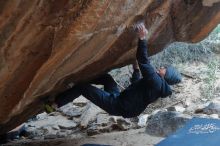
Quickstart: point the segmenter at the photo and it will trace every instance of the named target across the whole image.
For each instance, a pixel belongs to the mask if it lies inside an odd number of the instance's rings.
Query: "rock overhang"
[[[103,1],[89,0],[73,1],[69,0],[51,1],[46,1],[34,0],[32,1],[10,0],[8,1],[1,1],[0,20],[0,121],[1,134],[13,128],[41,110],[44,101],[40,97],[52,96],[66,89],[69,84],[87,80],[113,68],[125,65],[133,62],[135,58],[136,40],[135,32],[132,29],[132,25],[141,18],[145,23],[149,31],[148,41],[149,45],[149,54],[154,54],[162,50],[167,45],[175,41],[192,42],[198,42],[207,36],[215,27],[220,21],[220,5],[219,0],[161,0],[157,1],[153,0],[140,0],[132,1],[128,0],[116,1],[107,0]]]

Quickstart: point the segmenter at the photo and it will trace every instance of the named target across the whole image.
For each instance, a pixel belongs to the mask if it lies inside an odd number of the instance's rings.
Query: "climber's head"
[[[181,82],[182,78],[180,73],[173,67],[171,66],[167,66],[169,67],[162,67],[159,69],[158,69],[157,73],[166,80],[166,81],[169,85],[173,85]]]

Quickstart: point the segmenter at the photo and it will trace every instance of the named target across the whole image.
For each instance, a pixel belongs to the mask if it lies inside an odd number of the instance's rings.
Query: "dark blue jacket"
[[[137,116],[144,111],[148,104],[149,104],[156,100],[160,97],[166,97],[172,94],[172,91],[170,87],[164,79],[160,77],[160,75],[156,73],[148,58],[147,49],[147,44],[146,40],[139,40],[138,45],[136,56],[143,78],[136,82],[132,84],[119,95],[119,108],[121,112],[121,115],[126,118],[133,117]]]

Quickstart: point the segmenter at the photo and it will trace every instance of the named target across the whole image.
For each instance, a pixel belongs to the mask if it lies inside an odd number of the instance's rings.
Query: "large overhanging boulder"
[[[149,32],[148,40],[149,46],[149,54],[151,55],[161,51],[166,45],[175,41],[194,42],[198,42],[207,36],[220,21],[220,0],[0,0],[0,134],[1,134],[13,128],[41,110],[43,101],[42,97],[48,95],[53,96],[67,88],[68,84],[77,82],[87,80],[111,69],[131,63],[135,58],[135,53],[137,38],[131,26],[138,21],[144,20]]]

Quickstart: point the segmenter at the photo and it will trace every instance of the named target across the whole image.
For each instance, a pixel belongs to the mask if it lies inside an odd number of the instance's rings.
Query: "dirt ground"
[[[81,138],[69,139],[65,139],[45,140],[41,141],[37,140],[28,140],[16,142],[8,143],[10,144],[5,144],[4,146],[50,146],[81,146],[81,145],[90,143],[93,144],[98,144],[118,146],[152,146],[164,139],[160,137],[149,136],[151,135],[146,134],[145,129],[146,128],[142,128],[142,129],[131,130],[122,132],[117,132],[107,133],[90,137]]]

